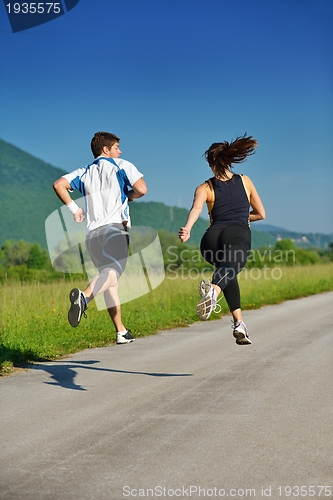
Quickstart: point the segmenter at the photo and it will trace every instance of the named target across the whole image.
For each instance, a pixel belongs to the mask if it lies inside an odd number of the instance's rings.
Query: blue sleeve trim
[[[120,168],[115,161],[111,158],[104,158],[106,159],[117,167],[117,171],[116,174],[118,182],[120,187],[121,193],[121,198],[122,204],[128,197],[128,193],[132,186],[129,180],[125,171],[126,170],[120,169]]]
[[[121,200],[123,204],[127,197],[128,199],[128,195],[129,189],[127,188],[131,188],[131,185],[124,170],[119,169],[116,173],[117,179],[120,187],[121,193]]]
[[[84,198],[85,196],[85,190],[84,181],[81,180],[90,168],[92,164],[89,164],[85,169],[84,173],[80,176],[75,177],[70,183],[72,190],[79,190],[81,193]]]
[[[72,190],[79,190],[84,197],[85,195],[85,193],[84,184],[81,179],[81,177],[77,176],[77,177],[73,179],[70,183]]]

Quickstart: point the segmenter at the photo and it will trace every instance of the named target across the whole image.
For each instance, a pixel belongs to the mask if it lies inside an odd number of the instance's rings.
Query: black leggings
[[[241,307],[240,296],[240,292],[237,278],[237,274],[244,268],[250,252],[251,246],[251,232],[249,226],[239,223],[217,227],[213,226],[209,227],[202,238],[200,248],[203,258],[209,263],[213,265],[216,269],[213,275],[212,283],[218,285],[223,292],[231,312]]]

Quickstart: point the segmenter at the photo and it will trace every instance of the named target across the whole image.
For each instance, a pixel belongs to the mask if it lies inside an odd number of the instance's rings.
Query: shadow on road
[[[148,372],[123,370],[103,368],[92,366],[100,362],[97,360],[91,360],[87,361],[74,361],[70,363],[67,361],[58,361],[57,364],[41,363],[36,364],[33,366],[33,370],[42,370],[50,374],[54,382],[45,381],[44,384],[52,385],[74,390],[86,391],[86,389],[80,385],[77,385],[74,380],[77,374],[77,370],[80,369],[92,370],[100,372],[121,373],[126,374],[143,375],[155,377],[184,377],[191,376],[193,374]]]

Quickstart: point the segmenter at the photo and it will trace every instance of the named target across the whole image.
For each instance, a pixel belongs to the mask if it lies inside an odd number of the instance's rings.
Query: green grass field
[[[48,284],[6,283],[0,286],[1,293],[0,352],[0,364],[1,374],[9,373],[17,367],[36,360],[53,360],[86,348],[106,346],[115,342],[115,332],[106,310],[98,310],[94,301],[89,306],[87,319],[82,318],[80,325],[74,329],[68,324],[67,315],[69,302],[68,293],[72,286],[85,287],[85,282],[72,284],[67,281]],[[123,321],[136,337],[150,335],[162,330],[188,325],[198,320],[194,309],[199,297],[196,287],[202,276],[186,277],[181,275],[174,279],[166,278],[161,285],[151,292],[122,306]],[[271,269],[245,269],[240,276],[240,283],[243,309],[254,309],[266,305],[333,290],[333,263],[304,266],[286,267]],[[224,297],[221,301],[223,311],[219,315],[213,314],[211,319],[216,319],[228,313]]]

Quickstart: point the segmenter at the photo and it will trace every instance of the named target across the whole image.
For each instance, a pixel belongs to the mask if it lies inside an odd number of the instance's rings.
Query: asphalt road
[[[245,312],[253,345],[237,346],[232,336],[230,318],[200,323],[137,340],[129,345],[87,350],[57,362],[37,364],[33,369],[0,380],[1,421],[0,474],[0,498],[8,500],[61,500],[159,498],[314,499],[333,499],[333,292]]]

